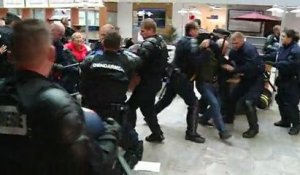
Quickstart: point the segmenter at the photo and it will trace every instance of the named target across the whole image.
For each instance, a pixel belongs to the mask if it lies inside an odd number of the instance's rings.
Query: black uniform
[[[117,132],[110,125],[106,125],[105,133],[96,140],[86,137],[84,129],[85,127],[82,109],[67,92],[51,82],[43,76],[37,73],[29,71],[17,72],[17,77],[8,78],[4,83],[0,85],[0,152],[1,158],[0,162],[1,168],[1,174],[6,175],[26,174],[37,175],[45,174],[52,175],[61,175],[72,174],[76,175],[105,174],[111,174],[112,165],[115,161],[117,145]]]
[[[84,102],[87,107],[92,109],[98,113],[98,115],[105,119],[109,117],[117,120],[123,128],[123,136],[121,140],[121,146],[128,151],[132,150],[137,158],[141,159],[142,154],[138,151],[141,149],[142,143],[138,141],[138,135],[134,129],[135,128],[130,127],[126,118],[127,118],[128,107],[125,103],[126,99],[126,93],[128,89],[129,82],[136,68],[141,62],[140,58],[133,54],[125,51],[121,52],[106,51],[101,55],[97,55],[89,57],[82,63],[81,68],[82,72],[81,77],[81,83],[80,90],[83,96]],[[134,164],[138,162],[137,161],[132,163]]]
[[[258,57],[258,53],[255,47],[246,41],[243,46],[237,50],[231,50],[229,54],[229,61],[230,61],[235,63],[235,68],[234,73],[243,74],[241,77],[241,82],[234,88],[230,97],[230,101],[228,104],[226,112],[226,116],[224,121],[227,123],[233,123],[236,106],[238,100],[242,100],[243,104],[245,107],[246,114],[250,128],[250,131],[254,134],[244,133],[243,137],[254,136],[258,131],[258,127],[256,110],[255,105],[261,94],[263,90],[264,84],[264,78],[263,74],[264,70],[264,65],[262,59]]]
[[[56,59],[50,77],[52,80],[59,84],[69,92],[70,94],[78,92],[79,77],[79,73],[78,66],[74,66],[66,68],[63,67],[69,65],[78,63],[78,62],[73,55],[68,49],[64,49],[63,43],[62,42],[58,40],[53,42],[56,52]]]
[[[157,93],[161,88],[162,84],[161,80],[167,61],[168,57],[168,53],[166,44],[163,39],[159,36],[155,35],[146,39],[141,45],[138,51],[138,55],[140,56],[143,61],[142,67],[137,71],[141,79],[139,85],[135,89],[132,94],[128,102],[130,108],[130,112],[129,114],[132,126],[135,127],[136,121],[136,109],[139,108],[144,116],[147,123],[152,133],[152,137],[148,137],[145,139],[152,142],[152,138],[159,138],[153,140],[159,141],[163,140],[162,132],[157,120],[157,117],[154,110],[155,97]]]
[[[278,70],[279,72],[278,76],[275,82],[278,88],[278,92],[275,98],[278,105],[281,117],[281,121],[274,124],[277,126],[290,127],[290,124],[293,124],[289,134],[293,135],[299,133],[300,127],[300,121],[298,105],[300,96],[299,85],[300,53],[300,49],[296,42],[292,42],[290,45],[282,46],[279,50],[277,59],[274,65]]]
[[[7,52],[2,53],[4,54],[0,54],[0,78],[4,78],[10,75],[14,72],[14,68],[12,64],[9,61],[7,56]],[[4,45],[8,47],[7,50],[9,50],[10,40],[11,40],[12,28],[8,26],[4,26],[0,27],[0,48],[3,44]]]
[[[197,40],[191,37],[186,36],[179,40],[176,46],[175,55],[172,65],[174,70],[171,74],[169,82],[167,82],[166,86],[166,90],[164,95],[155,105],[155,110],[156,114],[157,114],[170,104],[177,94],[180,95],[188,106],[187,120],[187,124],[186,139],[201,143],[202,143],[206,140],[197,133],[197,129],[198,123],[197,124],[198,108],[198,100],[194,92],[193,81],[195,74],[196,70],[195,69],[196,57],[199,52]]]

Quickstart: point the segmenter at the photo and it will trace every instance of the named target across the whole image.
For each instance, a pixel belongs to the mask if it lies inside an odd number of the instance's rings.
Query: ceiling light
[[[300,13],[300,7],[299,5],[296,9],[289,11],[292,13]]]
[[[177,12],[182,15],[189,13],[188,12],[188,10],[183,8]]]
[[[267,9],[266,11],[275,12],[279,13],[283,13],[285,11],[282,9],[277,5],[273,5],[272,8]]]
[[[197,14],[200,15],[201,13],[199,10],[194,8],[195,9],[190,10],[189,12],[193,14]]]

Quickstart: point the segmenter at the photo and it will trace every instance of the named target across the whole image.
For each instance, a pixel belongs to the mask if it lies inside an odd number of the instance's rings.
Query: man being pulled
[[[132,168],[142,157],[142,141],[138,141],[138,136],[134,128],[129,127],[128,120],[127,121],[128,108],[125,103],[126,99],[126,94],[128,87],[130,81],[136,68],[141,62],[140,58],[133,54],[124,54],[125,52],[119,52],[120,49],[121,37],[116,31],[113,30],[106,33],[102,41],[104,52],[102,55],[97,55],[89,57],[82,63],[81,68],[82,72],[81,77],[81,92],[88,108],[92,109],[105,120],[108,117],[116,119],[122,127],[123,133],[122,131],[123,136],[120,144],[126,151],[125,157]]]
[[[0,85],[0,135],[1,175],[13,175],[22,174],[39,175],[43,174],[54,175],[109,175],[116,158],[116,151],[117,147],[119,126],[115,122],[111,120],[113,125],[106,125],[106,129],[102,135],[95,138],[90,138],[86,135],[83,111],[76,101],[62,88],[47,79],[55,59],[55,50],[51,43],[51,34],[44,22],[34,19],[29,19],[14,25],[11,45],[12,57],[14,58],[17,72],[6,79],[4,83]]]
[[[200,59],[199,70],[197,75],[196,86],[198,90],[201,95],[201,99],[205,104],[210,106],[209,108],[205,109],[202,117],[200,117],[199,122],[200,124],[204,125],[208,124],[208,119],[212,118],[217,129],[218,129],[220,138],[223,139],[227,139],[231,137],[231,135],[225,128],[223,117],[221,113],[221,105],[219,101],[219,93],[216,85],[218,77],[219,72],[221,68],[222,61],[220,57],[219,57],[209,48],[201,50]],[[214,45],[220,49],[216,49],[216,52],[222,53],[222,56],[226,54],[228,46],[228,42],[222,39],[217,40],[218,46],[212,40],[210,44],[211,48]]]
[[[161,100],[156,103],[155,107],[155,111],[157,114],[169,105],[176,96],[177,94],[180,95],[188,106],[188,112],[186,118],[187,123],[187,127],[185,139],[190,140],[197,143],[205,143],[205,138],[201,137],[197,132],[198,120],[198,100],[194,92],[193,81],[193,76],[195,72],[195,57],[198,55],[199,49],[196,38],[198,35],[198,26],[194,22],[186,23],[185,30],[186,35],[177,42],[175,53],[175,57],[172,65],[174,69],[171,74],[170,79],[166,86],[166,90],[164,95]]]
[[[233,48],[229,54],[229,61],[233,62],[236,65],[224,64],[222,67],[226,70],[240,77],[240,81],[233,90],[230,96],[230,99],[228,103],[226,111],[226,115],[223,122],[232,124],[234,122],[234,118],[236,106],[238,101],[242,99],[242,104],[244,105],[247,118],[249,125],[249,129],[243,133],[243,138],[253,138],[259,132],[259,128],[256,109],[255,105],[261,94],[263,90],[264,86],[264,78],[263,74],[264,70],[264,65],[261,59],[258,55],[257,49],[249,43],[244,41],[244,36],[241,32],[237,32],[231,35],[231,43]]]

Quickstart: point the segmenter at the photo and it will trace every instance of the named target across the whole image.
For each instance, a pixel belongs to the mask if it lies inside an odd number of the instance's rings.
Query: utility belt
[[[129,109],[128,105],[119,103],[109,103],[111,104],[107,104],[99,105],[98,109],[96,111],[100,114],[102,118],[106,119],[108,118],[112,118],[116,120],[121,126],[127,121],[127,116]]]

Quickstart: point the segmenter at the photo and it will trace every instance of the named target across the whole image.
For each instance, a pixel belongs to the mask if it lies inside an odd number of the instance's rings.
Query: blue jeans
[[[221,132],[225,131],[225,127],[223,119],[221,112],[221,109],[217,91],[213,84],[206,82],[197,82],[196,84],[197,88],[201,95],[201,98],[203,98],[205,103],[210,106],[209,107],[209,108],[205,110],[203,117],[204,119],[208,121],[211,117],[217,129]]]

